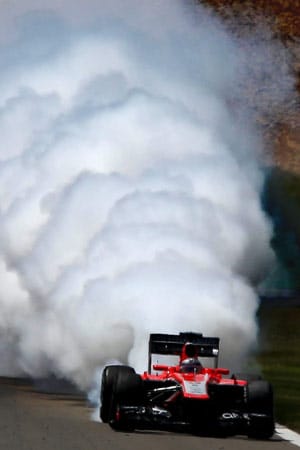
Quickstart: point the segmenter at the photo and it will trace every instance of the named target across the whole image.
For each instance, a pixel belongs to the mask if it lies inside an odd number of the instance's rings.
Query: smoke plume
[[[46,8],[40,1],[0,2],[1,20],[0,122],[1,138],[0,163],[0,312],[0,373],[42,376],[52,373],[72,380],[84,389],[90,388],[96,369],[113,360],[128,363],[140,370],[146,369],[148,332],[197,331],[222,337],[223,363],[237,365],[256,342],[255,314],[258,302],[254,287],[261,278],[272,256],[269,247],[271,229],[259,203],[264,178],[257,161],[261,144],[247,113],[247,98],[242,96],[244,54],[214,16],[198,4],[176,1],[54,1]],[[282,83],[289,83],[288,75],[284,74]]]

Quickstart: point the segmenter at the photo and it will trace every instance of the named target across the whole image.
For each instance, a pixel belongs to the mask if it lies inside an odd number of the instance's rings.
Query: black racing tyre
[[[111,428],[117,431],[128,431],[126,432],[134,431],[134,425],[132,421],[128,421],[128,419],[117,413],[121,406],[126,404],[126,406],[139,404],[143,396],[143,383],[141,377],[135,373],[133,369],[127,367],[118,372],[115,382],[111,398],[112,404],[112,416],[109,422]]]
[[[141,396],[142,388],[142,381],[141,376],[135,373],[134,369],[129,367],[125,367],[118,372],[115,388],[114,394],[118,399],[119,401],[124,402],[131,404],[135,404]]]
[[[137,375],[132,367],[126,366],[107,366],[104,370],[102,375],[101,392],[101,400],[100,417],[103,422],[109,424],[115,431],[133,431],[133,424],[128,421],[126,417],[122,417],[119,413],[121,405],[126,405],[125,406],[138,404],[142,397],[143,391],[143,382],[141,377]]]
[[[248,384],[248,404],[249,412],[269,414],[273,414],[273,391],[272,387],[270,383],[264,380],[256,380],[258,381],[253,381]]]
[[[111,401],[113,385],[114,385],[118,370],[120,366],[106,366],[103,371],[102,376],[101,382],[100,401],[101,404],[100,409],[100,417],[102,422],[106,423],[109,421],[111,410]]]
[[[250,417],[250,423],[248,432],[248,436],[257,439],[269,439],[274,433],[275,428],[273,406],[273,390],[271,384],[264,380],[258,380],[256,381],[249,382],[248,387],[248,397],[247,404]]]
[[[136,374],[133,368],[126,366],[115,365],[111,365],[105,367],[102,374],[101,387],[100,400],[101,404],[100,411],[100,416],[101,420],[105,423],[109,422],[112,417],[113,413],[114,405],[113,401],[115,393],[116,388],[116,384],[120,374]]]

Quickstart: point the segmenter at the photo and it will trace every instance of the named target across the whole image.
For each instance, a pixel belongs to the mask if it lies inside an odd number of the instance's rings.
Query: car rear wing
[[[177,335],[169,334],[150,334],[149,343],[149,349],[148,372],[151,373],[152,363],[152,354],[165,355],[181,355],[183,347],[187,342],[195,345],[199,357],[210,357],[215,358],[215,368],[218,364],[219,345],[220,339],[217,337],[205,337],[200,333],[186,332],[182,332]]]

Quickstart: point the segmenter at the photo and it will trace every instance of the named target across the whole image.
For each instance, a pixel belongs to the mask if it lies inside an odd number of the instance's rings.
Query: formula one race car
[[[205,337],[200,333],[183,332],[178,335],[162,334],[151,334],[149,341],[149,364],[148,371],[139,376],[132,367],[115,365],[106,366],[102,375],[100,416],[102,421],[118,431],[132,431],[136,429],[184,430],[198,434],[223,436],[241,434],[260,439],[269,439],[274,434],[273,395],[271,385],[260,377],[251,375],[229,375],[229,369],[218,368],[219,337]],[[152,364],[153,355],[177,355],[177,365]],[[201,362],[208,359],[214,362],[213,367],[204,367]]]

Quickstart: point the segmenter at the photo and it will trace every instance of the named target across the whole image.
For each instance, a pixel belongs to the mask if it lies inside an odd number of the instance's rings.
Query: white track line
[[[276,424],[276,433],[285,440],[288,441],[293,444],[300,447],[300,435],[297,433],[279,424]]]

